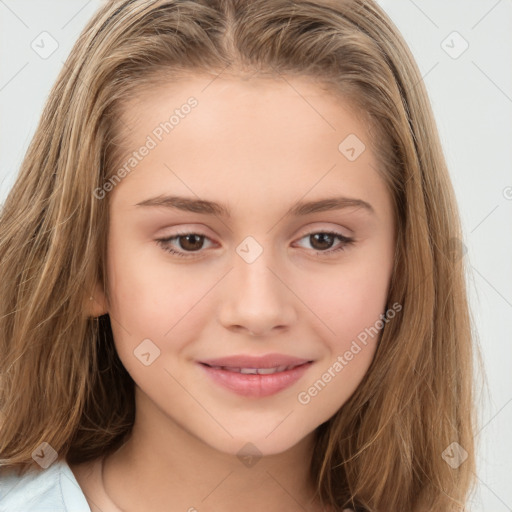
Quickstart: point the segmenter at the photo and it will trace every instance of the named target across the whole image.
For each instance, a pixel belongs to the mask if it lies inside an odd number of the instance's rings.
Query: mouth
[[[209,365],[205,363],[199,363],[217,370],[223,370],[238,373],[250,375],[269,375],[277,373],[283,372],[297,368],[302,365],[312,363],[312,361],[307,361],[309,362],[293,365],[284,365],[276,367],[264,368],[266,367],[258,368],[243,368],[224,366]]]
[[[231,364],[214,364],[199,361],[199,365],[212,381],[226,390],[245,397],[262,398],[276,394],[290,387],[303,377],[310,367],[315,363],[311,360],[297,360],[289,364],[272,365],[270,362],[250,365],[246,363],[240,366],[235,366]]]

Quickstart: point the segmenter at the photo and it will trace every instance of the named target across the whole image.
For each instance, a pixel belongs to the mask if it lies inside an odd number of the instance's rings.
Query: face
[[[126,108],[123,123],[133,129],[125,137],[127,155],[119,167],[120,180],[104,187],[111,203],[107,261],[110,301],[107,306],[119,357],[136,384],[136,412],[145,411],[164,426],[184,431],[219,451],[235,454],[249,441],[263,454],[275,454],[291,448],[336,413],[355,391],[372,361],[378,340],[377,329],[382,326],[393,260],[395,238],[391,199],[371,151],[366,126],[344,101],[305,79],[274,80],[194,77],[145,94]]]

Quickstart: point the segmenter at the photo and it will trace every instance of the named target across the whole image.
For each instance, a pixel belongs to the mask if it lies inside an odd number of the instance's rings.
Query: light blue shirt
[[[0,512],[92,512],[82,491],[71,469],[65,460],[57,460],[46,469],[32,469],[19,478],[13,471],[4,475],[0,475]],[[352,512],[352,509],[345,509],[344,511]]]
[[[23,475],[18,477],[15,471],[6,472],[6,474],[0,473],[0,512],[92,512],[82,491],[71,469],[65,460],[57,460],[45,469],[32,468]]]

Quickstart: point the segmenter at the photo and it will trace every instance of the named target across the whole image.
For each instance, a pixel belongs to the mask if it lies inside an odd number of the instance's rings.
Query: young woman
[[[379,6],[368,0],[271,1],[255,0],[116,0],[103,5],[81,34],[53,88],[36,133],[0,217],[0,510],[137,511],[391,511],[462,511],[474,481],[472,344],[456,203],[426,90],[413,58],[401,35]]]

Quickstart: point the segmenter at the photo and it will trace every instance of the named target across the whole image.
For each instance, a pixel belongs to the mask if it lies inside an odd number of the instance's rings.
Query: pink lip
[[[207,360],[199,362],[202,369],[217,383],[237,394],[249,397],[255,397],[259,398],[269,396],[289,387],[299,380],[311,365],[313,361],[277,354],[271,354],[263,357],[241,356],[234,356],[218,359]],[[214,368],[210,366],[221,366],[231,368],[276,368],[282,366],[293,366],[293,368],[270,374],[244,374],[224,369]]]
[[[235,355],[222,358],[203,360],[198,362],[212,366],[221,366],[233,368],[273,368],[281,366],[297,366],[308,362],[311,360],[298,358],[281,354],[269,354],[264,356]]]

